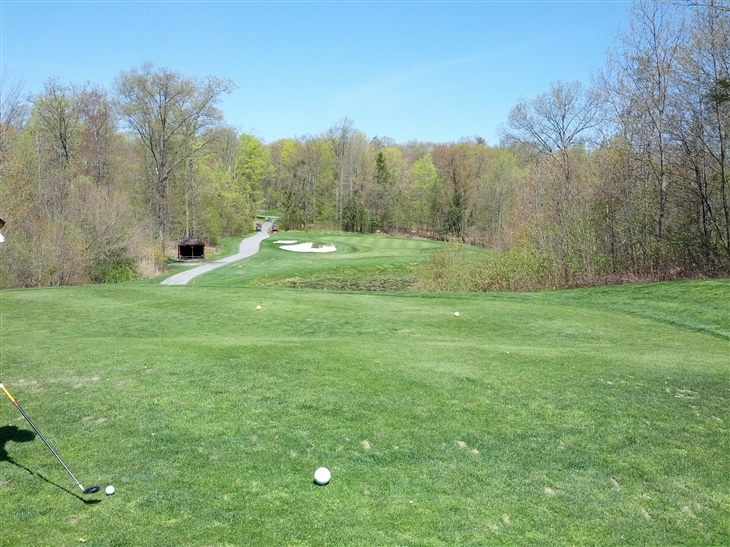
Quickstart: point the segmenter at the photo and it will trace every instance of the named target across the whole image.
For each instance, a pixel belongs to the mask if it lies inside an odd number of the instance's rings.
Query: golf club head
[[[96,485],[83,489],[83,494],[92,494],[97,492],[100,490],[100,486]]]

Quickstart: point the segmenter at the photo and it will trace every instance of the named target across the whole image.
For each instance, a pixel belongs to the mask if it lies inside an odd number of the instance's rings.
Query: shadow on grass
[[[84,504],[96,504],[102,500],[94,499],[88,500],[43,476],[42,474],[35,472],[12,459],[9,455],[6,449],[6,443],[11,441],[19,443],[24,442],[29,442],[35,440],[35,433],[25,430],[19,429],[17,426],[9,425],[0,427],[0,462],[6,461],[15,466],[26,471],[30,474],[37,477],[82,501]]]

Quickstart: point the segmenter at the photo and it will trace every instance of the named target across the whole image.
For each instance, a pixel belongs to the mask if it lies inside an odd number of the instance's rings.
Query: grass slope
[[[441,247],[442,243],[433,241],[390,237],[376,234],[286,232],[275,234],[263,241],[258,254],[242,262],[225,266],[193,281],[195,286],[240,287],[244,286],[275,287],[322,288],[345,290],[363,290],[398,291],[407,289],[417,281],[412,268],[425,258],[427,251]],[[330,253],[300,253],[281,249],[279,241],[311,242],[318,246],[335,245],[338,251]]]
[[[0,297],[0,360],[3,381],[84,484],[115,484],[118,494],[83,504],[77,488],[38,439],[26,443],[28,426],[8,401],[0,406],[0,517],[5,545],[490,545],[494,544],[723,545],[730,539],[728,322],[726,307],[730,290],[728,281],[658,284],[551,293],[432,295],[319,291],[236,286],[242,276],[226,266],[230,280],[203,278],[193,287],[161,287],[137,284],[1,292]],[[312,484],[312,471],[321,464],[332,469],[333,481],[323,488]],[[329,268],[349,268],[331,258]],[[295,275],[294,261],[281,272]]]

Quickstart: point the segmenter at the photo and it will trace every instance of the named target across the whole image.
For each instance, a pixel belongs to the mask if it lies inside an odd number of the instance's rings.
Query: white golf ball
[[[110,485],[106,487],[105,492],[107,495],[111,495],[115,493],[115,487],[112,485]]]
[[[455,313],[454,311],[454,315],[455,317],[459,317],[460,314],[457,310]]]
[[[262,306],[261,305],[257,305],[256,308],[256,310],[261,310],[262,308]]]
[[[328,468],[324,467],[320,467],[315,470],[314,477],[314,482],[319,485],[325,485],[329,482],[331,478],[331,474]]]

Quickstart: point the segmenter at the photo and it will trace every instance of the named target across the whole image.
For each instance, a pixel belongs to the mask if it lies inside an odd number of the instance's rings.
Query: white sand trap
[[[336,245],[326,245],[315,247],[312,242],[306,242],[292,245],[283,245],[279,248],[283,249],[296,252],[308,252],[323,253],[336,251]]]
[[[274,243],[279,244],[292,244],[297,243],[297,240],[276,240],[278,241],[274,241]]]

